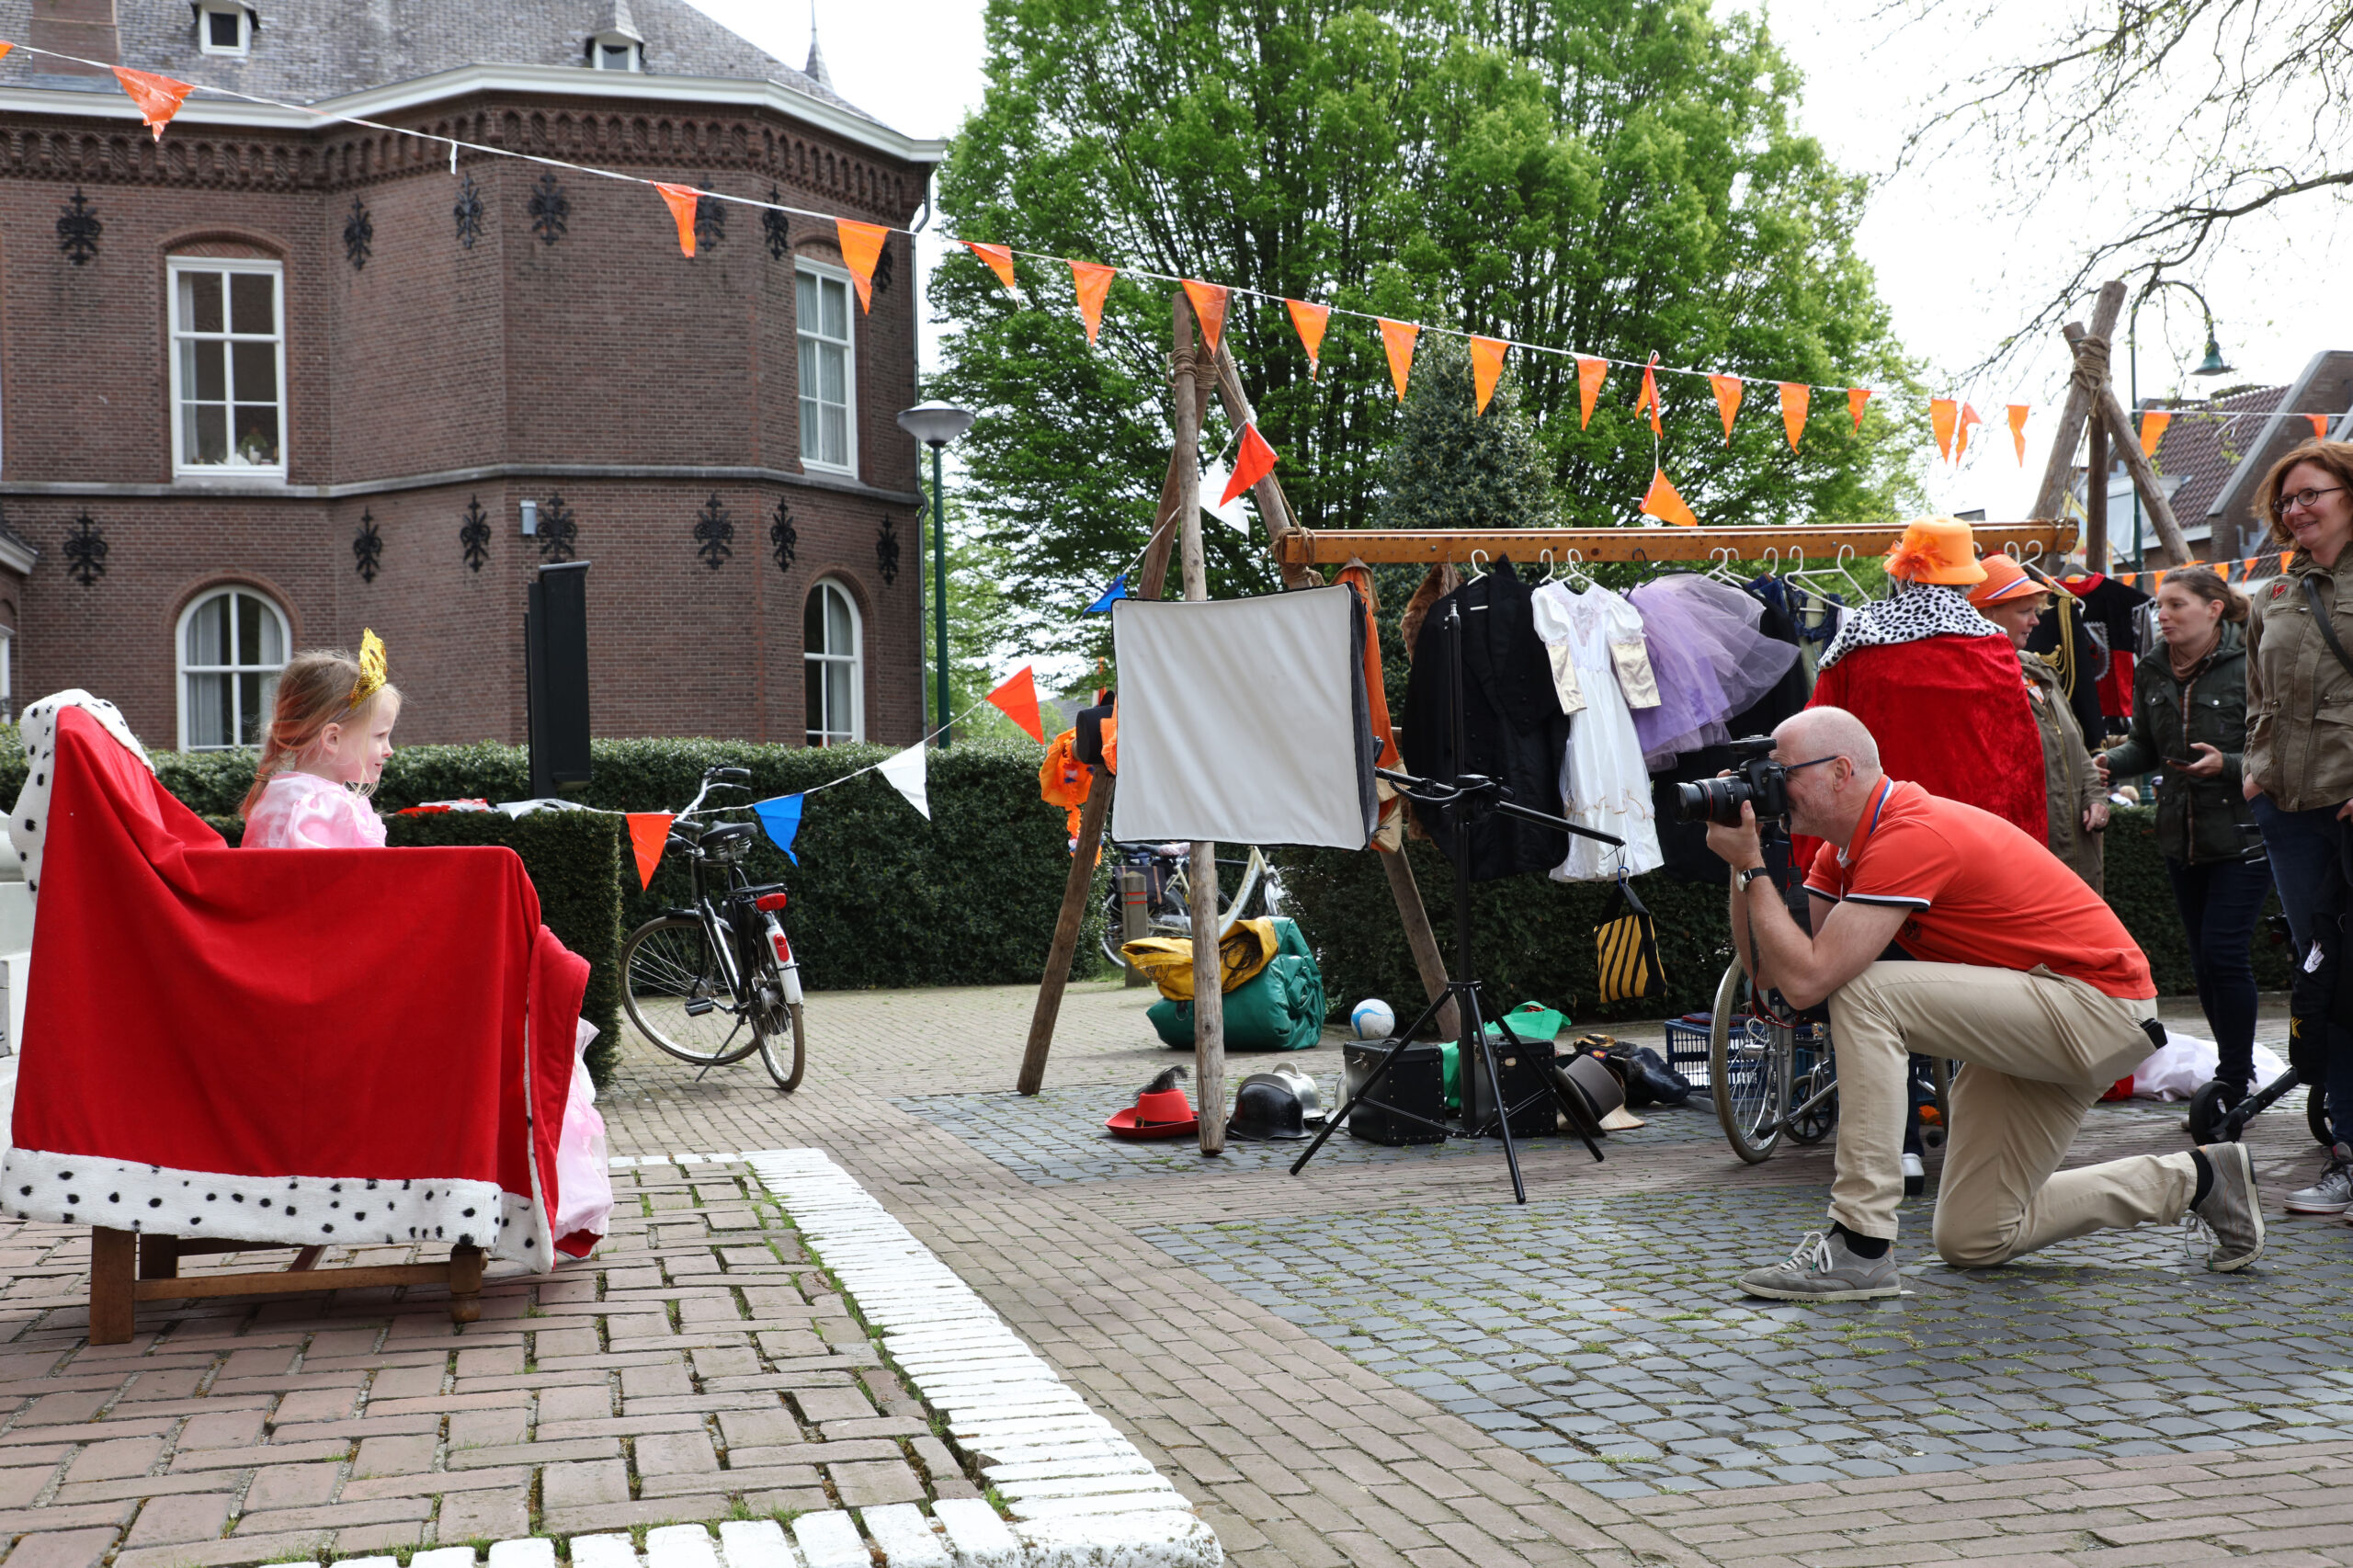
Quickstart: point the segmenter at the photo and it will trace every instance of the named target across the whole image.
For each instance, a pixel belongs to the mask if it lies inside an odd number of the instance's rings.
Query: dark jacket
[[[2136,666],[2131,729],[2125,743],[2106,754],[2112,778],[2120,778],[2160,768],[2156,833],[2161,852],[2170,860],[2186,864],[2244,858],[2261,848],[2242,788],[2247,704],[2245,644],[2239,626],[2224,622],[2216,648],[2188,679],[2186,703],[2184,685],[2173,673],[2168,649],[2162,646]],[[2193,778],[2164,765],[2168,758],[2192,758],[2197,742],[2212,745],[2224,756],[2222,772],[2212,778]]]

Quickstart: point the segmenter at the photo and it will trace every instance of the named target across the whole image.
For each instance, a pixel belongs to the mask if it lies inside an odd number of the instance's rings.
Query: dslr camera
[[[1677,813],[1681,820],[1711,823],[1729,826],[1740,825],[1742,803],[1751,804],[1759,824],[1782,819],[1788,816],[1787,767],[1768,758],[1775,743],[1770,736],[1749,736],[1729,743],[1737,761],[1735,777],[1709,778],[1677,785]]]

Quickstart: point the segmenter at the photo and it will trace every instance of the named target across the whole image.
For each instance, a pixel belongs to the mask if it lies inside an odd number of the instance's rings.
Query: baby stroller
[[[2334,1142],[2327,1121],[2323,1087],[2328,1058],[2329,1026],[2353,1027],[2353,978],[2344,961],[2345,916],[2340,914],[2317,915],[2310,942],[2297,955],[2290,992],[2289,1071],[2233,1104],[2219,1080],[2203,1085],[2192,1096],[2185,1127],[2195,1142],[2237,1142],[2250,1121],[2298,1085],[2310,1085],[2306,1105],[2308,1127],[2315,1141],[2326,1147]],[[2339,851],[2349,875],[2353,873],[2353,835],[2340,826]],[[2284,916],[2273,917],[2279,926],[2286,925]]]

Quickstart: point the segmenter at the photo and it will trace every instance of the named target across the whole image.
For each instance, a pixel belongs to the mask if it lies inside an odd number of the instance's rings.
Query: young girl
[[[389,736],[400,712],[401,694],[386,683],[384,646],[372,631],[366,631],[358,661],[341,652],[315,651],[295,655],[278,676],[273,712],[255,782],[242,804],[245,847],[381,847],[387,840],[382,822],[367,801],[392,749]]]

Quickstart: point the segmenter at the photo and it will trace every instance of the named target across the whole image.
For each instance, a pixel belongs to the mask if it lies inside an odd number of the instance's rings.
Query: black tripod
[[[1440,808],[1453,844],[1456,975],[1411,1023],[1393,1038],[1374,1071],[1348,1096],[1289,1169],[1295,1176],[1359,1104],[1370,1104],[1393,1116],[1450,1133],[1446,1124],[1373,1098],[1398,1056],[1449,999],[1457,1005],[1460,1031],[1458,1049],[1467,1112],[1473,1070],[1483,1070],[1517,1201],[1525,1204],[1527,1197],[1511,1130],[1512,1118],[1538,1100],[1555,1099],[1597,1162],[1604,1159],[1584,1108],[1569,1097],[1548,1073],[1543,1088],[1515,1104],[1506,1103],[1495,1043],[1488,1040],[1481,1006],[1482,983],[1472,977],[1468,829],[1492,812],[1621,847],[1621,839],[1513,802],[1501,782],[1480,775],[1459,774],[1447,782],[1377,768],[1378,774],[1412,800]],[[1460,608],[1449,603],[1441,627],[1452,653],[1452,753],[1459,766],[1465,754]],[[1505,1020],[1496,1021],[1506,1047],[1521,1045]],[[1483,1136],[1489,1122],[1469,1130],[1470,1136]]]

